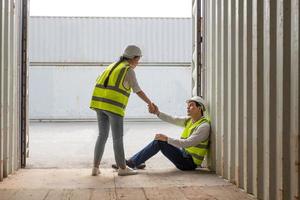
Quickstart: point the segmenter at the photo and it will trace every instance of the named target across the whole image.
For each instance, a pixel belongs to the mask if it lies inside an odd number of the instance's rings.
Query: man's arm
[[[175,117],[159,111],[158,107],[154,104],[152,104],[153,106],[151,109],[149,106],[149,112],[153,114],[156,114],[157,116],[157,117],[166,122],[171,123],[175,125],[182,126],[180,127],[185,127],[185,125],[186,121],[190,118],[186,117]]]
[[[185,124],[188,119],[188,117],[182,117],[172,116],[162,112],[159,112],[159,114],[157,114],[158,118],[159,118],[164,121],[169,123],[183,127],[185,127]]]
[[[208,123],[203,123],[205,124],[202,124],[194,130],[190,137],[186,139],[176,139],[168,137],[167,140],[168,143],[176,147],[180,148],[184,148],[194,146],[208,139],[209,138],[210,126]]]

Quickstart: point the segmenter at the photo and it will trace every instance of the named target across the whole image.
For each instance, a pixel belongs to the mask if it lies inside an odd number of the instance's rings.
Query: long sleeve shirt
[[[203,141],[207,140],[209,136],[210,128],[210,127],[209,123],[204,123],[194,129],[190,136],[186,139],[177,139],[168,137],[168,138],[167,142],[172,145],[179,148],[185,148],[197,145],[198,144]],[[162,112],[161,111],[158,115],[159,118],[164,121],[169,123],[183,127],[185,127],[186,122],[191,118],[187,117],[181,117],[171,116]]]

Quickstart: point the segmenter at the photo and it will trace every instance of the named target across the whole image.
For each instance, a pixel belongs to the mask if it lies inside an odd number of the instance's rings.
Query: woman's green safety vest
[[[194,162],[199,167],[204,159],[204,158],[208,151],[209,145],[209,139],[206,140],[194,146],[188,147],[183,149],[187,152],[187,153],[191,155]],[[204,117],[203,117],[200,119],[194,123],[193,124],[191,119],[190,118],[187,122],[185,128],[182,133],[181,136],[182,139],[187,139],[191,135],[195,128],[199,127],[201,124],[205,123],[209,123],[208,119]]]
[[[90,108],[95,110],[99,109],[108,111],[114,113],[123,117],[125,115],[125,111],[131,91],[131,88],[126,88],[123,83],[124,83],[124,79],[127,72],[130,66],[127,61],[123,61],[119,63],[113,63],[106,68],[105,70],[97,79],[92,98],[90,104]]]

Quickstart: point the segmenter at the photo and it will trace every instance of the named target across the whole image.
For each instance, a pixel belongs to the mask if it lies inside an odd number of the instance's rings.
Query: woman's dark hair
[[[123,56],[120,56],[118,63],[119,62],[126,61],[130,59]]]
[[[119,62],[126,61],[131,60],[131,59],[123,56],[120,56],[118,63]],[[139,57],[141,56],[136,56],[132,59]]]

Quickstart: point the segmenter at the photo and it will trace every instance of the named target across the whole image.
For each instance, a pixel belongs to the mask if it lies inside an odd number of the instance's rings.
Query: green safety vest
[[[125,115],[125,111],[131,91],[131,88],[126,88],[123,83],[124,83],[124,79],[127,72],[130,67],[127,61],[123,61],[119,63],[113,63],[106,68],[105,70],[97,79],[92,98],[90,104],[90,108],[94,110],[100,109],[101,110],[105,110],[114,113],[123,117]],[[105,85],[105,81],[109,77],[106,88]]]
[[[185,148],[184,149],[187,153],[191,155],[194,162],[199,167],[204,159],[204,158],[208,151],[209,145],[209,139],[208,139],[204,141],[203,141],[198,144],[197,145]],[[209,123],[209,121],[207,118],[203,117],[202,118],[197,121],[197,122],[194,123],[193,124],[191,119],[188,120],[184,129],[181,135],[181,139],[187,139],[191,135],[195,128],[199,127],[201,124],[205,123]]]

